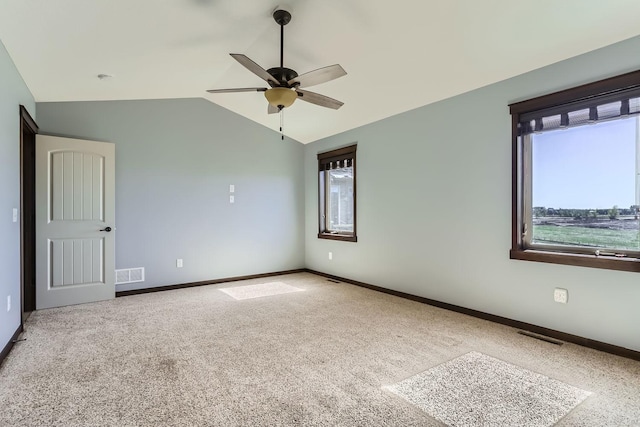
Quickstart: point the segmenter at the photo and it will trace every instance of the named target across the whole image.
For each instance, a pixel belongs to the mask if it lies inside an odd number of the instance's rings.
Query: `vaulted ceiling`
[[[285,111],[285,133],[304,144],[575,56],[640,34],[640,2],[636,0],[547,0],[525,1],[503,0],[453,0],[449,1],[409,0],[292,0],[285,5],[293,14],[292,22],[285,27],[285,66],[301,73],[339,62],[349,75],[311,89],[346,103],[340,110],[332,110],[299,101]],[[264,82],[237,63],[228,53],[243,53],[265,68],[279,66],[279,28],[270,15],[279,3],[275,0],[0,0],[0,37],[37,102],[202,97],[277,131],[280,117],[266,114],[267,102],[261,93],[207,94],[205,89],[262,86]],[[113,75],[110,79],[98,80],[99,73]]]

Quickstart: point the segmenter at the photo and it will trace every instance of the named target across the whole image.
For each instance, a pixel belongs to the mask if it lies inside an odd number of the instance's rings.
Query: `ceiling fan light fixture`
[[[271,88],[265,91],[265,96],[269,103],[273,106],[279,108],[285,108],[291,106],[294,102],[298,96],[298,95],[294,90],[286,88],[280,87],[274,87],[276,88]]]

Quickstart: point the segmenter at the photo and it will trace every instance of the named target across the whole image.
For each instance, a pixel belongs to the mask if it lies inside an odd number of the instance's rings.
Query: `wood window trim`
[[[318,234],[318,238],[323,239],[340,241],[353,242],[357,242],[357,236],[353,235],[348,235],[333,233],[327,233],[319,232]]]
[[[632,258],[618,258],[600,257],[593,255],[565,253],[535,250],[531,249],[512,249],[510,252],[510,259],[566,265],[606,269],[633,272],[640,272],[640,260]]]
[[[525,248],[522,243],[521,228],[523,221],[523,196],[522,169],[524,161],[520,139],[518,135],[518,125],[520,115],[569,103],[640,87],[640,70],[628,73],[523,101],[510,104],[509,106],[512,117],[512,240],[510,255],[510,259],[576,266],[606,269],[633,272],[640,272],[640,259],[624,257],[620,258],[562,252],[547,251]]]
[[[348,158],[352,159],[353,175],[353,217],[354,215],[353,233],[343,234],[323,231],[322,226],[322,221],[321,217],[318,218],[318,238],[337,241],[357,242],[357,232],[356,223],[357,219],[356,186],[357,188],[356,158],[357,144],[353,144],[348,146],[317,154],[318,164],[318,174],[323,171],[323,164],[332,161],[342,160]],[[326,194],[323,194],[323,190],[320,178],[318,178],[318,215],[321,215],[320,211],[321,207],[325,205]]]
[[[348,157],[355,154],[357,150],[357,145],[351,145],[349,146],[333,150],[326,152],[320,153],[319,152],[317,156],[318,160],[323,160],[331,158],[343,158]]]

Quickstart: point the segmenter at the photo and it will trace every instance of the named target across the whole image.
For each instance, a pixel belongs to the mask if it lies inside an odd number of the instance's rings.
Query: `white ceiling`
[[[285,134],[301,142],[310,142],[535,69],[640,34],[640,0],[439,0],[290,0],[287,4],[294,18],[285,28],[285,65],[301,73],[339,62],[349,75],[310,89],[345,102],[345,106],[336,111],[299,101],[285,111]],[[266,115],[267,103],[262,93],[206,94],[205,89],[264,86],[264,82],[237,63],[228,53],[243,53],[265,68],[279,66],[279,28],[270,15],[279,1],[273,0],[0,0],[0,37],[37,102],[202,97],[275,130],[279,127],[279,115]],[[112,80],[98,80],[99,73],[113,74]]]

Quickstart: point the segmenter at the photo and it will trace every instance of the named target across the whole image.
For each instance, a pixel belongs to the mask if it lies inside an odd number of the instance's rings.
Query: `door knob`
[[[112,228],[107,226],[108,227],[105,227],[104,229],[98,230],[100,231],[111,232],[112,230]]]

